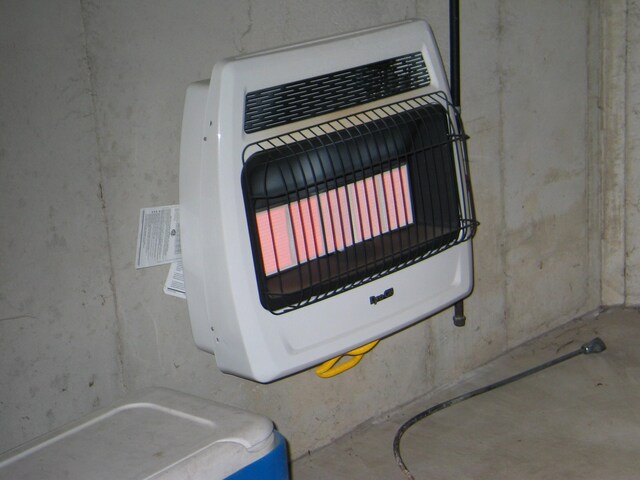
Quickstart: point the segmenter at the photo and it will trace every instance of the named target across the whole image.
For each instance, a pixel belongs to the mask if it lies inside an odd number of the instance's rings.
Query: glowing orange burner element
[[[399,167],[326,192],[256,213],[256,220],[262,256],[264,272],[268,276],[306,262],[347,248],[353,245],[413,223],[413,219],[407,165]]]

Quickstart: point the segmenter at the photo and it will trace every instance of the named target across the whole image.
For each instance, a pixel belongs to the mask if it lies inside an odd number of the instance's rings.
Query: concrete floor
[[[380,479],[405,479],[393,458],[392,441],[399,426],[414,415],[437,403],[504,378],[576,349],[597,335],[604,339],[608,349],[599,355],[581,355],[517,382],[460,403],[435,414],[413,426],[402,438],[401,450],[404,460],[416,479],[640,479],[640,347],[640,311],[633,309],[615,309],[572,322],[519,347],[477,370],[455,386],[439,391],[381,419],[371,422],[324,448],[298,459],[292,466],[293,480]]]

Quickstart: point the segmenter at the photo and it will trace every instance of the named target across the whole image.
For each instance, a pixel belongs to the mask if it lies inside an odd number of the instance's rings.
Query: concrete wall
[[[597,234],[599,217],[592,215],[589,206],[599,207],[599,180],[590,174],[597,149],[586,140],[595,120],[589,107],[595,107],[598,92],[593,78],[600,73],[590,71],[588,60],[599,46],[598,31],[590,25],[599,19],[597,2],[515,1],[495,1],[465,2],[462,9],[462,105],[466,129],[470,136],[469,153],[480,227],[474,241],[476,286],[473,296],[466,302],[470,320],[469,326],[461,330],[451,329],[445,319],[429,322],[430,355],[427,367],[434,385],[445,382],[471,367],[532,337],[600,305],[599,261],[600,239]],[[447,40],[447,2],[420,2],[419,16],[439,19],[435,29],[438,38]],[[442,54],[449,55],[445,42]]]
[[[214,60],[232,55],[415,16],[429,18],[447,56],[447,3],[443,0],[418,1],[310,0],[160,2],[112,0],[2,2],[0,14],[0,54],[5,67],[0,72],[0,169],[0,210],[12,228],[0,230],[0,344],[0,452],[127,392],[150,384],[167,386],[260,412],[273,418],[290,442],[294,457],[330,441],[367,419],[385,412],[455,378],[527,339],[600,305],[599,236],[592,233],[599,223],[593,205],[599,205],[598,144],[586,139],[597,120],[593,80],[598,74],[588,65],[599,45],[596,0],[490,0],[462,2],[463,104],[480,227],[475,242],[476,290],[467,303],[468,327],[453,328],[449,311],[387,339],[354,370],[331,380],[321,380],[309,371],[266,386],[220,374],[213,357],[197,350],[193,344],[185,302],[161,293],[167,268],[135,270],[133,263],[139,208],[177,203],[179,135],[184,91],[189,82],[208,77]]]
[[[626,132],[628,136],[626,154],[627,176],[626,183],[626,218],[625,241],[625,275],[626,279],[625,300],[626,305],[640,306],[640,187],[640,123],[640,0],[628,0],[627,15],[627,88],[625,93],[626,107]]]
[[[600,170],[602,194],[602,289],[603,303],[607,305],[640,305],[640,241],[638,233],[640,229],[640,194],[637,187],[640,181],[640,73],[640,3],[635,0],[616,0],[602,3],[601,29],[602,71],[601,104],[601,132]]]
[[[117,324],[114,320],[115,303],[101,175],[96,138],[94,110],[85,54],[85,35],[77,2],[37,1],[0,2],[0,219],[0,435],[0,452],[117,398],[123,393]]]

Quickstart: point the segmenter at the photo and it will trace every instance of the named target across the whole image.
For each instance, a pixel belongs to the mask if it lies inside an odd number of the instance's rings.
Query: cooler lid
[[[51,478],[70,480],[81,479],[167,479],[180,478],[201,479],[223,478],[268,454],[274,445],[273,423],[267,418],[232,407],[171,390],[154,388],[146,390],[23,445],[0,456],[0,480]]]

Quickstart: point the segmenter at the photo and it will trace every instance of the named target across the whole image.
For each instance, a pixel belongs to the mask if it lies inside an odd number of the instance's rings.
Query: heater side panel
[[[200,192],[202,177],[202,144],[204,132],[206,102],[209,91],[209,80],[190,84],[187,90],[183,115],[180,154],[180,170],[179,191],[181,215],[181,239],[183,255],[183,265],[187,294],[187,300],[193,335],[196,346],[213,354],[214,348],[207,306],[207,298],[202,258],[205,253],[202,235],[202,200]]]

